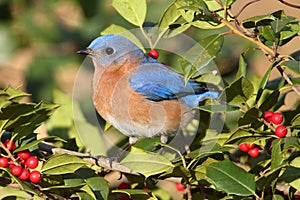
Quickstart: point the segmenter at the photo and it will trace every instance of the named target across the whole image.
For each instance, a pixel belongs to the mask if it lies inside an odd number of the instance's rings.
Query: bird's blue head
[[[129,57],[130,54],[132,58],[133,57],[138,57],[143,56],[143,54],[142,50],[129,40],[126,38],[119,35],[111,34],[110,34],[102,36],[98,37],[94,40],[91,43],[86,49],[78,51],[77,53],[82,54],[86,54],[90,56],[93,60],[95,62],[101,66],[102,67],[109,67],[112,63],[119,64],[117,63],[122,64],[125,62],[130,62]]]

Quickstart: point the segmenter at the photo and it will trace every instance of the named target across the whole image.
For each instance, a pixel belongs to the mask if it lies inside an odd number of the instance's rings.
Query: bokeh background
[[[110,0],[66,0],[62,1],[54,0],[50,1],[38,0],[0,0],[0,88],[4,88],[8,86],[19,86],[23,90],[32,94],[30,101],[36,102],[41,100],[52,101],[52,92],[53,88],[57,88],[72,97],[72,91],[77,72],[84,58],[85,57],[75,54],[76,51],[84,48],[107,27],[114,23],[130,29],[135,27],[127,22],[112,8]],[[247,42],[236,36],[229,35],[226,39],[222,52],[215,61],[224,77],[230,79],[238,64],[238,58],[244,47]],[[300,14],[299,9],[289,7],[275,0],[262,0],[247,7],[239,17],[239,21],[252,16],[271,13],[282,8],[289,15],[300,18]],[[249,53],[247,55],[247,60],[251,66],[249,68],[253,76],[262,77],[270,63],[260,53],[253,50],[253,46],[249,45]],[[171,0],[148,0],[147,21],[156,23]],[[290,54],[300,49],[300,39],[297,37],[291,42],[279,49],[279,53]],[[191,29],[186,33],[199,41],[203,35],[207,35],[209,31],[214,32],[213,30],[207,30]],[[233,13],[236,13],[251,0],[238,0],[233,8]],[[299,4],[299,0],[289,0],[290,3]],[[273,72],[272,79],[280,75],[275,72]],[[173,63],[172,59],[162,62]]]

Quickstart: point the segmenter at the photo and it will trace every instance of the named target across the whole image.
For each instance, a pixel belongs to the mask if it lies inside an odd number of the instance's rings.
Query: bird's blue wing
[[[195,106],[197,105],[196,102],[202,101],[206,95],[204,93],[209,92],[205,84],[198,83],[193,80],[191,80],[186,83],[185,84],[183,76],[171,70],[165,66],[158,62],[144,63],[137,68],[135,72],[130,79],[130,84],[133,89],[137,92],[143,95],[148,99],[154,101],[158,101],[174,99],[180,98],[187,101],[186,103]],[[199,100],[198,96],[201,94],[201,98]],[[210,98],[211,94],[206,97]],[[215,97],[216,95],[212,95]]]

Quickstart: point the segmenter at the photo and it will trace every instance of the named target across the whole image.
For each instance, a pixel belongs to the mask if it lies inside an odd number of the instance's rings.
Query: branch
[[[81,153],[64,149],[55,147],[51,145],[42,142],[40,143],[39,144],[39,149],[46,152],[51,153],[54,155],[63,154],[73,155],[81,158],[87,162],[93,165],[95,165],[105,168],[103,169],[112,170],[119,171],[119,172],[137,175],[139,175],[139,173],[133,171],[127,167],[123,165],[122,165],[118,162],[112,160],[111,158],[103,156],[93,156],[87,153]]]
[[[279,65],[276,67],[281,74],[284,79],[286,80],[289,85],[291,85],[291,86],[294,91],[298,96],[299,98],[300,96],[300,92],[297,88],[292,81],[284,71],[280,65]]]
[[[276,56],[275,52],[271,49],[260,42],[254,38],[250,37],[246,35],[241,32],[228,21],[218,16],[215,16],[216,20],[220,21],[222,23],[230,29],[233,33],[238,35],[250,41],[260,47],[260,48],[266,55],[270,56],[270,60],[274,60],[274,59]]]
[[[300,5],[296,5],[288,2],[286,2],[283,0],[277,0],[280,2],[288,6],[295,8],[300,9]]]

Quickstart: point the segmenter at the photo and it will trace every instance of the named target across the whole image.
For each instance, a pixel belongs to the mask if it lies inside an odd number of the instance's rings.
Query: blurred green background
[[[0,89],[9,85],[14,86],[19,86],[25,91],[32,94],[32,101],[36,102],[40,100],[51,101],[53,88],[57,88],[71,96],[76,74],[84,58],[85,57],[75,54],[76,51],[84,48],[107,27],[112,24],[118,24],[128,29],[137,28],[127,22],[113,9],[109,0],[66,0],[62,1],[54,0],[50,1],[36,0],[0,0]],[[233,72],[238,63],[239,54],[243,51],[240,44],[247,45],[243,40],[234,36],[228,36],[225,42],[224,48],[219,56],[216,60],[216,64],[220,69],[221,73],[230,77],[230,72]],[[279,9],[285,9],[287,14],[300,18],[298,10],[287,7],[275,1],[272,3],[262,0],[259,4],[255,4],[244,11],[240,17],[242,19],[250,16],[269,13]],[[157,23],[163,12],[172,1],[170,0],[148,0],[147,21]],[[251,61],[253,57],[260,54],[254,51],[254,48],[249,43],[247,59],[250,63],[253,74],[260,76],[267,70],[268,63],[263,56],[258,57],[258,61]],[[207,30],[191,29],[186,33],[197,40],[208,34]],[[299,37],[291,45],[281,51],[287,54],[294,52],[296,47],[300,44]],[[238,0],[232,10],[236,12],[249,1]],[[167,61],[168,65],[175,62],[171,56]],[[278,76],[275,71],[274,77]]]

